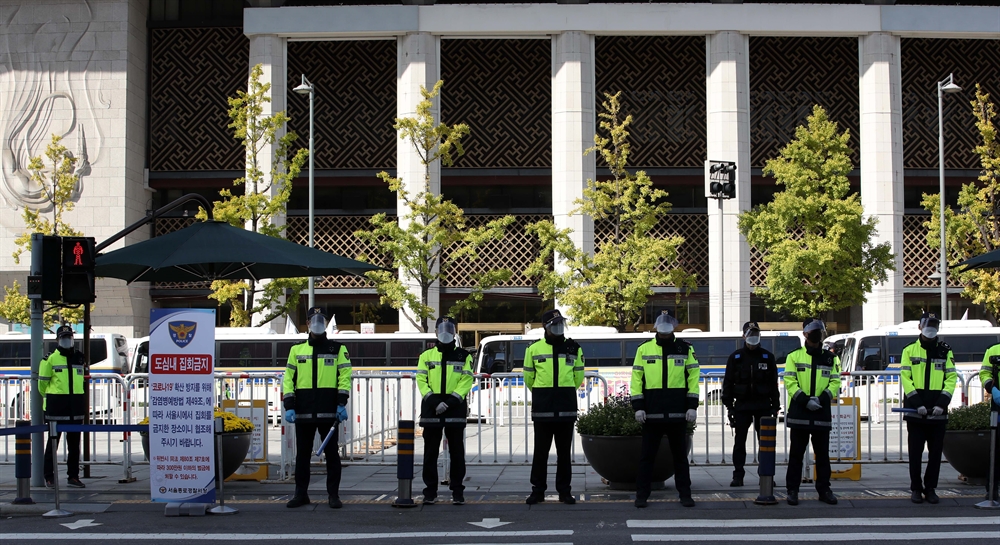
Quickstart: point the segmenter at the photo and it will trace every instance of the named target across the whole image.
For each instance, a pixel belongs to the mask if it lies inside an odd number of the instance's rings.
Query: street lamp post
[[[941,307],[941,320],[947,319],[947,270],[946,247],[945,216],[945,189],[944,166],[945,158],[943,128],[943,94],[961,92],[961,88],[953,82],[953,74],[949,74],[948,78],[938,82],[939,130],[939,160],[940,230],[940,265]]]
[[[308,94],[309,98],[309,139],[308,154],[309,158],[308,191],[308,243],[310,248],[314,248],[314,134],[313,123],[314,87],[303,74],[301,78],[301,84],[293,89],[297,93],[304,95]],[[308,308],[312,308],[315,303],[315,298],[314,277],[310,275],[308,279]]]

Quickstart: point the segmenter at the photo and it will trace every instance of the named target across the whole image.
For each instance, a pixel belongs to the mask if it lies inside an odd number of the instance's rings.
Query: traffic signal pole
[[[43,308],[44,302],[40,297],[30,298],[30,358],[31,364],[30,387],[30,416],[32,426],[43,425],[43,418],[42,400],[38,389],[38,381],[40,362],[43,356]],[[45,434],[41,432],[31,433],[31,485],[37,487],[44,486],[44,448]],[[31,237],[31,275],[42,276],[43,251],[42,253],[43,235],[35,232]]]

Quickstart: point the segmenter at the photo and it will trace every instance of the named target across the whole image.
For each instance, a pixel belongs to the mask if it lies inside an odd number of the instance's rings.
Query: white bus
[[[639,345],[653,338],[653,333],[619,333],[612,328],[583,328],[569,327],[566,336],[577,342],[583,350],[587,371],[596,371],[607,380],[609,394],[620,395],[628,393],[634,357]],[[737,332],[710,333],[697,330],[678,331],[676,337],[692,344],[705,381],[702,390],[702,398],[717,402],[721,394],[721,383],[728,357],[743,345],[742,334]],[[519,372],[523,367],[524,354],[527,346],[543,337],[543,329],[535,329],[523,335],[501,335],[487,337],[481,340],[475,362],[475,372],[489,374]],[[778,365],[783,366],[786,356],[803,345],[804,337],[800,331],[761,331],[761,346],[775,354]],[[494,399],[494,392],[485,392],[482,401],[475,399],[480,390],[478,383],[470,397],[469,405],[473,418],[487,411],[487,406],[507,402],[501,399]],[[511,393],[522,396],[512,402],[523,402],[524,391]],[[486,391],[491,381],[480,381]],[[508,384],[519,387],[519,382],[515,379]],[[596,402],[598,398],[594,397],[589,401]],[[483,409],[478,410],[481,402]]]
[[[13,375],[19,378],[3,380],[0,384],[0,420],[7,421],[30,418],[30,404],[29,400],[31,367],[30,351],[31,337],[28,333],[10,332],[0,335],[0,375]],[[110,373],[123,374],[127,373],[129,366],[126,338],[119,334],[91,334],[90,339],[90,368],[92,377],[91,398],[91,407],[95,408],[95,412],[105,413],[120,401],[120,389],[99,378],[100,374]],[[43,339],[43,358],[56,349],[56,338],[54,334],[44,334]],[[83,347],[82,335],[76,334],[75,339],[75,347],[82,351]]]
[[[863,330],[851,333],[845,341],[841,364],[842,372],[864,371],[899,370],[903,348],[917,340],[919,333],[918,321],[910,321],[896,325],[870,330]],[[939,338],[951,346],[957,371],[969,379],[966,389],[961,392],[962,398],[957,389],[951,406],[981,401],[982,394],[976,374],[981,367],[984,355],[988,348],[1000,342],[1000,328],[994,327],[988,320],[944,320],[939,329]],[[900,394],[898,378],[887,374],[874,377],[858,377],[846,383],[842,395],[854,395],[861,398],[862,415],[867,415],[869,410],[876,410],[883,415],[887,409],[877,409],[875,404],[880,403],[890,408],[899,405]],[[853,387],[853,393],[847,390]]]
[[[216,332],[215,373],[230,373],[261,372],[284,373],[290,348],[307,340],[307,334],[280,334],[254,328],[217,328]],[[434,333],[389,333],[361,334],[351,331],[334,333],[328,337],[346,346],[355,372],[411,373],[415,371],[420,354],[435,345],[436,337]],[[234,380],[224,382],[219,397],[225,399],[266,399],[268,404],[268,420],[278,422],[283,414],[280,380]],[[149,343],[148,336],[135,340],[131,369],[135,373],[148,373]],[[397,400],[404,408],[411,402],[409,392],[405,392],[405,399]],[[133,399],[140,399],[146,394],[134,391]],[[354,402],[358,402],[358,395],[351,395]],[[252,392],[243,391],[249,386],[253,388]]]

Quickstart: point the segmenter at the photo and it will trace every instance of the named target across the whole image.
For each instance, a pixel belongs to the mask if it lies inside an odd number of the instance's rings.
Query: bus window
[[[886,336],[886,350],[888,357],[888,363],[881,362],[879,367],[869,367],[869,363],[862,359],[865,370],[880,370],[890,366],[898,367],[901,362],[902,353],[906,346],[910,345],[917,340],[917,336],[913,335],[902,336],[894,335]],[[862,353],[863,358],[867,357],[874,353],[873,349],[878,346],[879,338],[866,338],[862,340],[862,349],[868,353]],[[882,360],[880,353],[879,360]]]
[[[843,356],[841,359],[841,370],[844,371],[850,372],[854,371],[854,361],[856,344],[857,344],[855,339],[850,337],[846,339],[843,352]]]
[[[625,342],[625,350],[624,352],[625,362],[624,362],[626,366],[632,365],[634,363],[634,359],[640,345],[648,341],[642,340],[629,340]]]
[[[940,338],[951,346],[953,353],[953,358],[954,362],[982,362],[985,352],[992,346],[997,343],[997,337],[995,334],[983,335],[975,335],[967,334],[965,335],[941,335]]]
[[[710,366],[714,367],[718,367],[720,371],[724,371],[728,358],[738,347],[737,339],[691,339],[687,341],[694,347],[696,358],[703,369]]]
[[[524,355],[527,348],[531,343],[530,341],[518,341],[514,342],[511,342],[510,358],[509,368],[513,369],[516,368],[523,368],[524,364]]]
[[[271,342],[250,342],[242,341],[217,341],[217,367],[274,367],[274,363]]]
[[[277,343],[275,355],[276,361],[276,366],[281,367],[286,367],[288,360],[288,356],[293,346],[301,343],[292,341],[281,341]]]
[[[4,342],[0,343],[0,367],[30,367],[30,341],[17,341],[13,342]]]
[[[783,366],[788,355],[802,346],[798,337],[790,336],[786,337],[780,337],[766,338],[762,339],[762,344],[768,341],[773,345],[769,347],[765,345],[765,347],[775,355],[777,366]]]
[[[881,337],[866,337],[861,340],[859,351],[861,370],[866,371],[876,371],[884,369],[887,367],[882,355]],[[899,353],[901,354],[902,348],[905,344],[899,347]],[[898,356],[894,363],[898,366]],[[902,341],[903,339],[897,337],[897,340]]]
[[[483,368],[478,371],[481,373],[486,373],[490,374],[510,372],[512,368],[512,363],[507,359],[508,345],[509,343],[505,341],[491,342],[483,346],[484,356]]]
[[[414,341],[390,341],[390,365],[395,366],[416,367],[421,354],[425,349],[425,342],[418,340]],[[431,342],[431,348],[435,343]]]
[[[383,367],[387,365],[387,359],[386,342],[382,341],[378,342],[365,342],[349,341],[341,343],[347,348],[351,361],[353,367]]]
[[[595,367],[619,367],[623,365],[622,360],[621,341],[577,341],[581,347],[583,352],[586,366]]]

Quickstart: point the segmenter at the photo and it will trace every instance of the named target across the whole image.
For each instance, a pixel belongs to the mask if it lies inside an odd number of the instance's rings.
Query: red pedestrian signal
[[[95,241],[93,237],[63,237],[62,248],[62,299],[65,304],[80,304],[91,303],[96,300],[94,271],[95,267]]]

